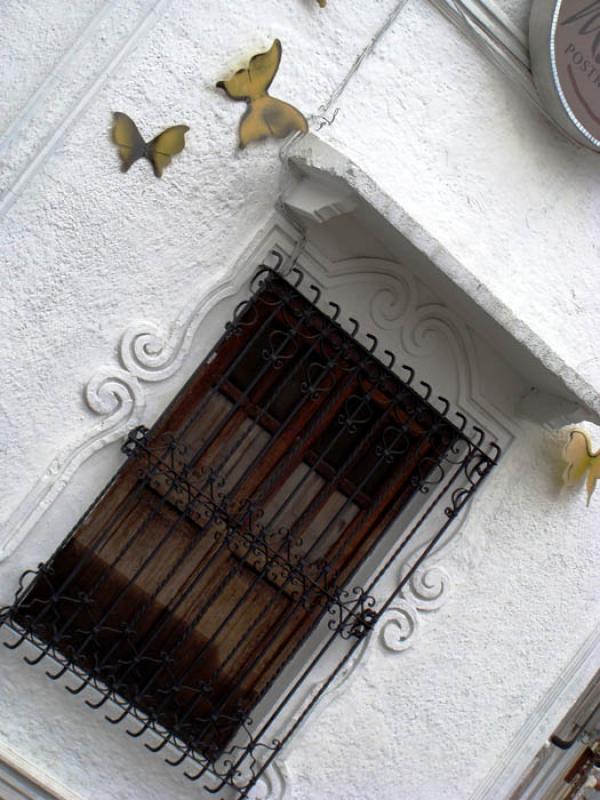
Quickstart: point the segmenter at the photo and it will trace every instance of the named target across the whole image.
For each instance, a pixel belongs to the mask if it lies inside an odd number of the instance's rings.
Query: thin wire
[[[368,56],[372,53],[379,42],[395,22],[409,0],[400,0],[367,45],[358,56],[342,81],[334,91],[325,105],[321,106],[320,110],[320,116],[325,120],[323,125],[330,125],[334,122],[339,110],[336,108],[330,121],[329,122],[325,116],[338,101],[352,79]]]
[[[339,112],[339,107],[332,108],[339,100],[344,91],[363,63],[373,51],[382,38],[395,22],[409,0],[400,0],[387,17],[366,46],[357,57],[344,77],[324,104],[320,106],[318,112],[308,117],[311,127],[315,122],[317,132],[326,126],[331,126],[335,121]],[[288,166],[288,154],[293,145],[307,134],[299,131],[287,139],[280,149],[279,156],[284,166],[280,183],[279,201],[276,205],[277,209],[299,234],[299,240],[290,260],[289,270],[295,265],[305,248],[307,232],[305,227],[290,213],[282,199],[293,184],[294,179]]]

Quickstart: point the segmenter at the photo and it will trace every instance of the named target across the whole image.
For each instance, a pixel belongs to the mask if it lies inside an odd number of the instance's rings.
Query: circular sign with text
[[[545,107],[557,124],[576,141],[596,151],[600,151],[600,0],[534,0],[530,21],[530,40],[531,64],[535,82]]]

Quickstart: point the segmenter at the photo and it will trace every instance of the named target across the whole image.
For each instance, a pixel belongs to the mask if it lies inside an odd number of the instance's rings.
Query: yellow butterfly
[[[145,142],[133,120],[127,114],[120,112],[113,112],[112,140],[117,145],[121,163],[121,171],[126,172],[139,158],[144,157],[151,161],[156,177],[161,177],[164,169],[171,161],[171,157],[181,152],[185,146],[185,134],[190,128],[185,125],[179,125],[168,128],[149,142]]]
[[[589,504],[596,485],[596,481],[600,478],[600,450],[593,452],[590,438],[583,430],[574,430],[569,433],[569,438],[562,452],[563,459],[568,463],[563,473],[563,483],[566,487],[578,484],[583,478],[587,472],[586,486],[587,490],[587,506]]]
[[[244,149],[249,142],[261,140],[270,136],[277,138],[284,138],[293,131],[308,132],[308,122],[300,111],[290,104],[269,96],[267,91],[277,73],[282,53],[282,43],[276,39],[270,49],[251,58],[248,68],[239,70],[229,80],[217,82],[217,87],[223,89],[231,99],[244,101],[249,105],[241,120],[239,132],[240,148]]]

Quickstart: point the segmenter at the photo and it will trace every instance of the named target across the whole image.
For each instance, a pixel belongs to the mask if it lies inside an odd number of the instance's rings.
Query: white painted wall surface
[[[272,91],[313,115],[324,109],[356,59],[398,4],[389,0],[331,0],[324,12],[311,0],[276,0],[188,3],[181,0],[7,1],[0,11],[0,49],[7,90],[0,107],[7,134],[0,140],[2,289],[0,336],[5,345],[0,430],[3,458],[0,508],[9,515],[62,446],[85,433],[95,420],[81,398],[81,389],[98,365],[113,363],[119,334],[135,319],[171,320],[191,297],[217,284],[269,216],[282,179],[278,142],[236,151],[236,127],[243,107],[224,98],[213,85],[278,35],[284,46],[284,59]],[[393,655],[374,642],[368,659],[330,704],[304,727],[285,758],[289,800],[436,800],[473,798],[515,736],[590,633],[598,616],[599,500],[587,512],[582,498],[557,494],[556,437],[528,424],[469,516],[462,540],[445,564],[455,580],[446,606],[424,620],[422,634],[411,650]],[[319,132],[323,139],[348,155],[574,367],[600,390],[600,352],[596,327],[600,312],[600,158],[565,141],[512,85],[425,0],[411,0],[339,97],[336,121]],[[199,796],[199,789],[37,671],[24,666],[18,654],[0,653],[0,740],[83,800],[175,800]],[[167,125],[185,121],[191,127],[185,151],[158,182],[145,162],[122,176],[107,133],[113,109],[129,112],[148,138]],[[0,569],[0,602],[11,597],[14,575],[36,556],[35,538]]]

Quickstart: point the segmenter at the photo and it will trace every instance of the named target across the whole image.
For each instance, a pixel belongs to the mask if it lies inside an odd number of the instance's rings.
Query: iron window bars
[[[304,275],[292,269],[293,285],[274,270],[263,266],[252,281],[250,298],[238,306],[221,339],[152,429],[135,428],[124,443],[125,464],[48,562],[23,575],[14,604],[0,613],[0,624],[11,633],[10,649],[28,641],[36,655],[24,657],[32,665],[49,656],[59,667],[50,677],[57,679],[67,673],[79,679],[71,693],[95,690],[87,704],[98,709],[110,700],[119,712],[106,715],[115,724],[126,718],[139,724],[130,734],[155,733],[150,750],[172,747],[169,764],[194,763],[185,773],[216,795],[244,798],[441,537],[496,462],[501,450],[476,426],[468,436],[466,417],[457,411],[452,423],[447,399],[437,398],[441,411],[431,403],[431,386],[415,391],[413,369],[403,365],[404,380],[392,371],[395,357],[386,350],[387,367],[374,354],[378,341],[369,334],[370,350],[355,341],[359,323],[352,319],[350,335],[337,323],[341,308],[332,302],[329,316],[318,309],[320,290],[312,285],[313,303],[298,290]],[[391,570],[424,530],[429,532],[397,581],[390,585]]]

